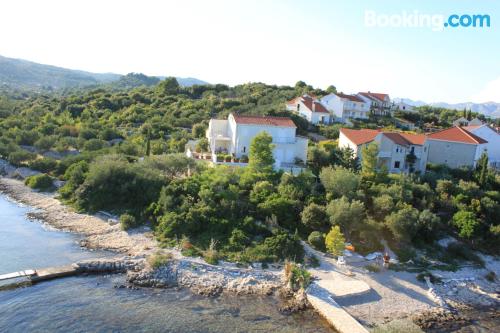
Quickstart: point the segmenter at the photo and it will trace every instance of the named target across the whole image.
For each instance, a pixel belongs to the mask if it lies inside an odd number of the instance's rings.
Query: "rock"
[[[284,305],[279,308],[279,311],[283,313],[288,314],[304,310],[308,308],[309,304],[305,290],[301,288],[297,292],[293,294],[293,296],[289,298],[285,301]]]

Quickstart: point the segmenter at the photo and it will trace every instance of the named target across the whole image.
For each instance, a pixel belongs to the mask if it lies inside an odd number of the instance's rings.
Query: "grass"
[[[369,272],[376,273],[380,272],[381,270],[380,266],[374,263],[370,263],[372,264],[365,265],[364,268],[368,270]]]
[[[147,259],[148,264],[153,268],[156,269],[167,264],[171,259],[172,261],[172,254],[168,253],[164,253],[158,252],[157,253],[150,256]]]

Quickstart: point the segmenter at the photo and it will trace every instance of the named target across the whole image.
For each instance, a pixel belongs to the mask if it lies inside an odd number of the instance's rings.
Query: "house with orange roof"
[[[306,94],[302,96],[298,97],[291,100],[286,103],[286,110],[296,113],[306,119],[313,124],[329,124],[331,121],[331,117],[330,113],[320,101],[316,97]]]
[[[382,93],[373,93],[369,91],[367,92],[360,92],[356,95],[366,102],[370,104],[370,110],[374,115],[379,116],[392,116],[395,108],[388,94]]]
[[[249,154],[250,145],[254,137],[261,132],[266,132],[272,137],[273,149],[273,154],[275,161],[275,167],[283,169],[296,165],[298,161],[306,162],[307,156],[308,139],[296,135],[296,126],[292,119],[285,117],[259,116],[241,115],[230,113],[227,119],[211,119],[206,133],[213,162],[218,163],[217,155],[230,155],[235,158],[239,159]]]
[[[358,159],[362,159],[362,148],[372,143],[377,143],[379,149],[378,156],[378,163],[379,167],[384,167],[391,173],[425,172],[427,162],[428,148],[425,135],[417,134],[393,132],[386,132],[370,129],[364,129],[358,130],[342,128],[339,135],[339,148],[349,148],[353,150],[355,155]]]
[[[486,151],[488,155],[489,163],[490,167],[497,169],[500,169],[500,135],[498,131],[487,124],[483,124],[479,125],[471,125],[463,127],[464,129],[486,141]]]
[[[342,93],[332,93],[321,98],[321,102],[328,110],[332,115],[333,120],[339,122],[345,123],[349,123],[349,119],[368,119],[370,111],[370,101],[365,101],[356,95],[350,95]]]
[[[452,168],[467,167],[474,167],[479,159],[483,152],[487,151],[487,147],[488,141],[475,134],[463,127],[457,126],[426,135],[429,146],[428,162],[435,164],[443,164]]]

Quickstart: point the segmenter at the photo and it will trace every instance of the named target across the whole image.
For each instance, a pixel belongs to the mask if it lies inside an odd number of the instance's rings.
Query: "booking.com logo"
[[[434,31],[441,31],[447,28],[489,28],[491,24],[491,20],[490,15],[484,14],[475,14],[471,15],[467,14],[453,14],[445,18],[445,16],[440,14],[425,14],[415,10],[411,12],[402,11],[400,14],[380,14],[372,10],[366,10],[364,18],[366,27],[379,27],[402,28],[430,28]]]

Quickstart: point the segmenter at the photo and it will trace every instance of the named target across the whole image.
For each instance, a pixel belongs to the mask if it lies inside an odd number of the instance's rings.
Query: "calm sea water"
[[[323,320],[313,312],[306,312],[289,316],[282,315],[277,311],[278,301],[268,297],[240,297],[224,296],[216,298],[206,298],[192,294],[188,291],[145,289],[134,290],[113,288],[125,282],[123,274],[109,276],[77,277],[66,278],[42,283],[29,287],[0,291],[0,332],[224,332],[333,332]],[[68,264],[82,259],[109,256],[106,252],[82,250],[78,245],[79,236],[58,231],[46,227],[40,223],[27,220],[24,216],[29,209],[9,201],[0,193],[0,274],[26,269],[47,267]]]

